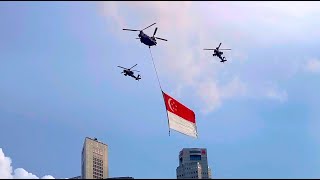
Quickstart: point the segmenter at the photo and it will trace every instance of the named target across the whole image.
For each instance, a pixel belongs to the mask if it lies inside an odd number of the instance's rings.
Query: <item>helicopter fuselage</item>
[[[127,70],[123,70],[123,72],[125,76],[128,75],[134,77],[134,75],[133,71]]]
[[[140,39],[141,43],[142,43],[150,47],[151,46],[155,46],[157,43],[155,38],[153,37],[151,37],[147,35],[142,32],[142,33],[139,34]]]
[[[133,71],[127,70],[123,70],[124,75],[126,76],[130,76],[137,80],[141,79],[140,76],[141,75],[135,76]]]
[[[214,50],[214,54],[218,55],[218,56],[223,54],[223,52],[216,50]]]
[[[214,52],[213,56],[217,56],[221,59],[222,59],[221,54],[222,56],[223,52],[216,50],[214,50]]]
[[[225,60],[226,62],[225,57],[220,56],[224,53],[223,52],[216,50],[214,50],[214,52],[213,56],[217,56],[220,60],[221,58],[221,62],[225,62]]]

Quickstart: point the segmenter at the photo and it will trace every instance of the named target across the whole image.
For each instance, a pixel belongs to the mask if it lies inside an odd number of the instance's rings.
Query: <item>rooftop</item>
[[[90,140],[98,142],[104,145],[108,146],[108,145],[100,141],[99,142],[97,138],[93,138],[93,139],[89,137],[86,137],[86,139],[90,139]]]

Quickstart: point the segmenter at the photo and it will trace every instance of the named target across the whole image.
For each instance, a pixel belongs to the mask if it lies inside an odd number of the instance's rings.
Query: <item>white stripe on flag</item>
[[[169,127],[172,129],[187,135],[197,138],[196,125],[196,124],[186,120],[174,114],[169,111],[167,111],[168,115],[169,123]]]

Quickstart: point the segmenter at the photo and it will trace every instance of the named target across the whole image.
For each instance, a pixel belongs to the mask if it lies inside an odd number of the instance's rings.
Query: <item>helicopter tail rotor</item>
[[[136,78],[137,81],[138,79],[138,82],[141,78],[141,76],[139,74]]]

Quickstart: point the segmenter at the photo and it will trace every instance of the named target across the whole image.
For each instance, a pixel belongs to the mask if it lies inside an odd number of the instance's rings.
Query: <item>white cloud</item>
[[[50,175],[46,175],[41,178],[42,179],[56,179],[52,176]]]
[[[280,91],[275,89],[269,89],[268,91],[267,89],[266,95],[268,98],[277,100],[281,102],[285,102],[287,100],[288,96],[286,91],[284,90]]]
[[[320,14],[320,9],[317,2],[311,3],[261,2],[257,3],[253,2],[165,2],[105,2],[101,3],[107,18],[116,22],[111,28],[120,30],[124,28],[142,28],[156,21],[158,29],[157,36],[168,39],[168,42],[159,41],[158,45],[152,50],[161,78],[167,78],[171,85],[170,89],[175,89],[179,95],[186,94],[184,88],[191,88],[195,90],[196,98],[201,100],[206,106],[202,111],[208,113],[216,109],[226,100],[241,96],[267,98],[282,102],[286,101],[288,96],[285,90],[280,91],[273,89],[273,86],[268,86],[261,90],[260,86],[271,78],[275,84],[279,78],[288,78],[282,74],[292,74],[296,70],[295,64],[290,62],[284,63],[284,59],[279,60],[283,65],[276,65],[262,55],[262,59],[250,59],[251,51],[256,50],[257,46],[264,47],[272,47],[284,43],[311,41],[320,37],[320,33],[314,29],[314,14]],[[219,63],[217,58],[213,58],[211,52],[203,51],[202,48],[215,48],[221,41],[223,48],[232,48],[231,52],[225,52],[228,61],[224,64]],[[247,69],[238,70],[241,65],[252,65]],[[152,34],[155,27],[146,30],[146,34]],[[257,63],[261,69],[255,73],[255,67]],[[242,78],[245,72],[250,79]],[[127,37],[124,32],[121,38]],[[137,36],[136,33],[129,36]],[[253,72],[244,71],[249,69]],[[133,40],[128,38],[128,42]],[[228,76],[223,77],[224,73]]]
[[[12,168],[11,164],[12,162],[10,158],[5,156],[4,152],[3,151],[1,147],[0,149],[0,179],[38,179],[40,178],[33,174],[28,172],[22,168],[18,168],[14,170],[14,174],[12,171],[13,168]],[[47,176],[44,176],[40,179],[55,179],[54,177],[50,175],[45,175]]]
[[[198,91],[197,92],[200,97],[205,104],[204,105],[206,106],[202,107],[202,112],[206,114],[210,112],[221,105],[221,93],[219,88],[215,82],[209,81],[210,82],[205,82],[199,83],[198,88],[197,86]]]
[[[229,98],[239,96],[237,97],[242,96],[246,94],[246,85],[242,82],[238,79],[240,78],[235,77],[233,80],[229,81],[226,85],[221,85],[214,81],[216,80],[209,80],[197,83],[195,88],[199,91],[197,91],[199,97],[204,102],[204,106],[203,104],[201,109],[202,113],[206,114],[217,108],[221,105],[223,100]]]
[[[320,71],[320,60],[312,59],[308,61],[305,66],[305,70],[309,72],[315,73],[319,73]]]
[[[0,178],[3,179],[12,179],[12,175],[10,174],[12,174],[11,159],[7,157],[6,158],[3,152],[1,147],[0,149]]]
[[[172,96],[179,99],[180,98],[182,97],[182,92],[183,86],[181,85],[177,85],[177,86],[174,91],[171,91],[170,94]]]
[[[40,179],[35,175],[33,174],[28,172],[22,168],[18,168],[14,170],[13,179]]]

